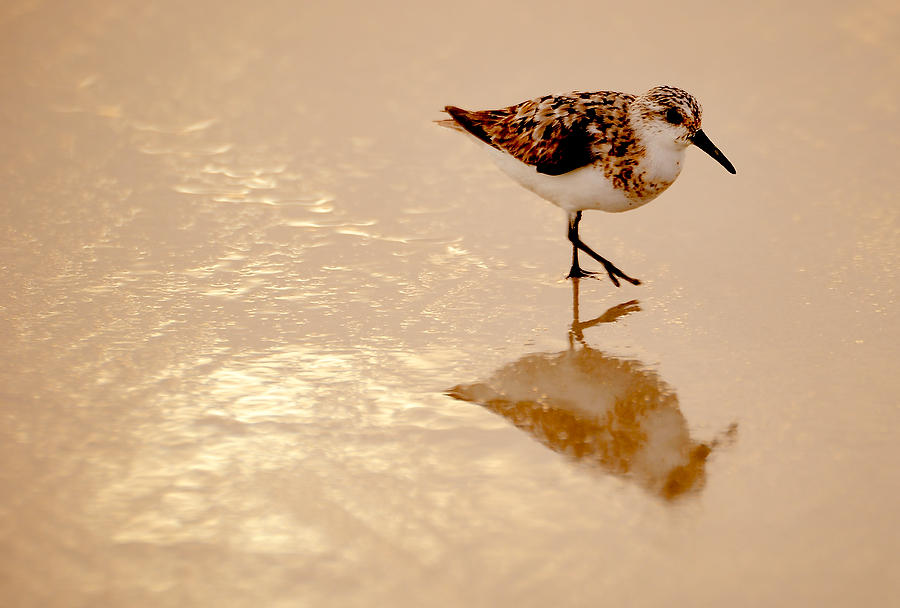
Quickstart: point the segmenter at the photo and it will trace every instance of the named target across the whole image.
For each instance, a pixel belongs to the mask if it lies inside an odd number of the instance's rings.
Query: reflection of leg
[[[574,341],[577,339],[583,346],[585,343],[579,320],[579,287],[580,279],[577,277],[570,277],[572,280],[572,321],[569,332],[569,345],[570,349],[574,348]]]
[[[583,331],[588,328],[604,323],[612,323],[616,321],[621,317],[641,310],[638,300],[633,300],[619,304],[610,308],[600,316],[585,322],[580,322],[579,291],[579,278],[574,278],[572,282],[572,295],[573,299],[572,308],[572,322],[569,334],[569,339],[570,347],[574,346],[574,340],[578,340],[581,344],[585,345]]]
[[[638,300],[632,300],[610,308],[603,314],[591,320],[583,322],[575,322],[580,330],[586,329],[602,323],[612,323],[616,321],[621,317],[641,310]]]
[[[613,284],[618,287],[620,283],[617,276],[635,285],[639,285],[640,281],[628,276],[608,260],[599,255],[581,241],[578,235],[578,226],[583,212],[579,211],[569,217],[569,224],[568,237],[573,246],[573,263],[569,275],[570,278],[584,277],[595,273],[587,272],[581,269],[578,264],[577,255],[578,248],[580,249],[602,264]]]

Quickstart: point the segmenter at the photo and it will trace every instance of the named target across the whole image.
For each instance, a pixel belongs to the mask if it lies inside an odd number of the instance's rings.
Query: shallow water
[[[0,588],[7,606],[527,606],[623,603],[630,605],[887,605],[897,594],[898,329],[900,13],[893,2],[759,4],[742,10],[695,3],[643,3],[642,15],[585,2],[551,12],[537,3],[430,5],[272,2],[252,7],[228,3],[46,2],[12,1],[0,8],[3,145],[0,328],[6,350],[0,370]],[[661,82],[685,87],[704,103],[704,129],[738,168],[735,177],[695,149],[680,180],[656,202],[629,214],[586,213],[582,238],[644,284],[617,289],[605,280],[564,281],[570,254],[562,212],[509,182],[475,145],[432,124],[446,103],[482,109],[571,88],[642,91]]]

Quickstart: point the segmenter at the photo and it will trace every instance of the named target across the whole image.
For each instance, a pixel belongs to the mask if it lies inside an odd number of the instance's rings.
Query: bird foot
[[[630,277],[613,265],[611,264],[605,269],[611,281],[616,287],[620,287],[620,278],[634,285],[640,285],[641,281],[637,279]],[[579,267],[572,267],[567,277],[571,279],[580,278],[598,278],[599,272],[589,271],[584,270]]]
[[[590,271],[586,271],[578,267],[573,267],[570,271],[566,278],[572,279],[589,278],[596,278],[597,272]]]

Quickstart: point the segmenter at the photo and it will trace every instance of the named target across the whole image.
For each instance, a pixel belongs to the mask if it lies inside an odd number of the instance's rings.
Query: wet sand
[[[329,5],[126,2],[10,2],[0,9],[0,75],[3,119],[0,329],[5,352],[0,369],[0,592],[9,606],[571,606],[592,605],[877,606],[897,598],[898,320],[900,14],[890,2],[766,4],[744,9],[650,2],[642,14],[582,2],[554,12],[530,3]],[[615,288],[606,280],[566,281],[570,253],[564,213],[510,182],[471,141],[434,125],[443,105],[494,108],[553,91],[607,89],[639,92],[657,84],[676,84],[694,93],[704,106],[704,129],[738,169],[733,177],[699,150],[690,150],[683,175],[656,202],[626,214],[585,213],[582,239],[644,284]]]

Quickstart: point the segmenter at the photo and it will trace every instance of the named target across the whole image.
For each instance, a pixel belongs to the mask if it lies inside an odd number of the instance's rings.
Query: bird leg
[[[596,274],[596,272],[583,270],[580,266],[578,260],[578,247],[573,245],[572,264],[567,278],[576,279],[589,277]]]
[[[577,279],[591,276],[597,274],[596,272],[583,270],[580,266],[578,258],[578,247],[576,243],[578,240],[577,230],[578,232],[578,225],[581,219],[581,211],[577,211],[574,215],[569,214],[568,230],[569,240],[573,243],[572,264],[567,278]]]
[[[585,271],[580,268],[577,255],[579,249],[583,251],[600,263],[602,264],[613,284],[618,287],[621,286],[618,277],[635,285],[639,285],[640,281],[628,276],[609,261],[598,254],[581,241],[578,235],[578,226],[581,219],[582,211],[577,211],[576,213],[569,216],[568,237],[573,246],[573,261],[568,278],[577,278],[589,276],[596,273]]]

